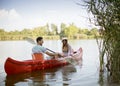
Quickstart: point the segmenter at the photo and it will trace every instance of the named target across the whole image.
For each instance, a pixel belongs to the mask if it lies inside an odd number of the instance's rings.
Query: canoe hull
[[[9,57],[8,57],[5,63],[4,67],[5,71],[7,74],[8,75],[17,74],[21,73],[30,72],[37,70],[42,70],[51,68],[63,66],[68,64],[68,63],[64,61],[52,60],[46,60],[42,61],[38,60],[32,60],[18,61],[13,59]]]

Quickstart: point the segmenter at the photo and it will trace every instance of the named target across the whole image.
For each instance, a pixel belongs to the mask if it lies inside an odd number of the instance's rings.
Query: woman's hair
[[[62,50],[64,47],[68,47],[68,43],[67,39],[63,39],[65,40],[62,40],[62,42],[65,41],[66,43],[62,45]],[[68,51],[68,50],[67,49],[67,51]]]
[[[37,43],[43,39],[43,37],[38,37],[36,40]]]
[[[69,42],[67,40],[62,40],[62,44],[63,42],[64,41],[67,43]]]

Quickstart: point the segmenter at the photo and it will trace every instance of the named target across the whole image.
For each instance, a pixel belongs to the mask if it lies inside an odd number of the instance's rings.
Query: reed
[[[87,5],[89,12],[91,12],[94,16],[95,24],[101,26],[100,33],[100,37],[102,38],[98,39],[96,38],[97,43],[98,45],[100,56],[99,55],[100,63],[100,71],[104,71],[105,67],[108,69],[110,80],[112,82],[120,83],[120,36],[119,38],[120,34],[120,4],[119,0],[90,0],[88,1],[89,0],[85,1],[87,4]],[[106,63],[105,61],[105,56],[107,61]]]

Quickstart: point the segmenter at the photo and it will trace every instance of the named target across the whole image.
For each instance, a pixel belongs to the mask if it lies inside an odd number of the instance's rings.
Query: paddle
[[[23,38],[32,44],[34,44],[35,46],[36,43],[33,39],[28,37],[25,37]],[[48,50],[54,53],[55,53],[55,52],[47,48],[46,49]]]

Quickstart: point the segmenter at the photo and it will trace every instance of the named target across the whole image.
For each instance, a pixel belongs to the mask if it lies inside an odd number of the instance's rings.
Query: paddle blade
[[[78,63],[75,59],[69,58],[65,58],[66,62],[67,62],[73,65],[77,65]]]
[[[28,37],[24,37],[25,40],[32,44],[36,44],[34,40],[33,39]]]

